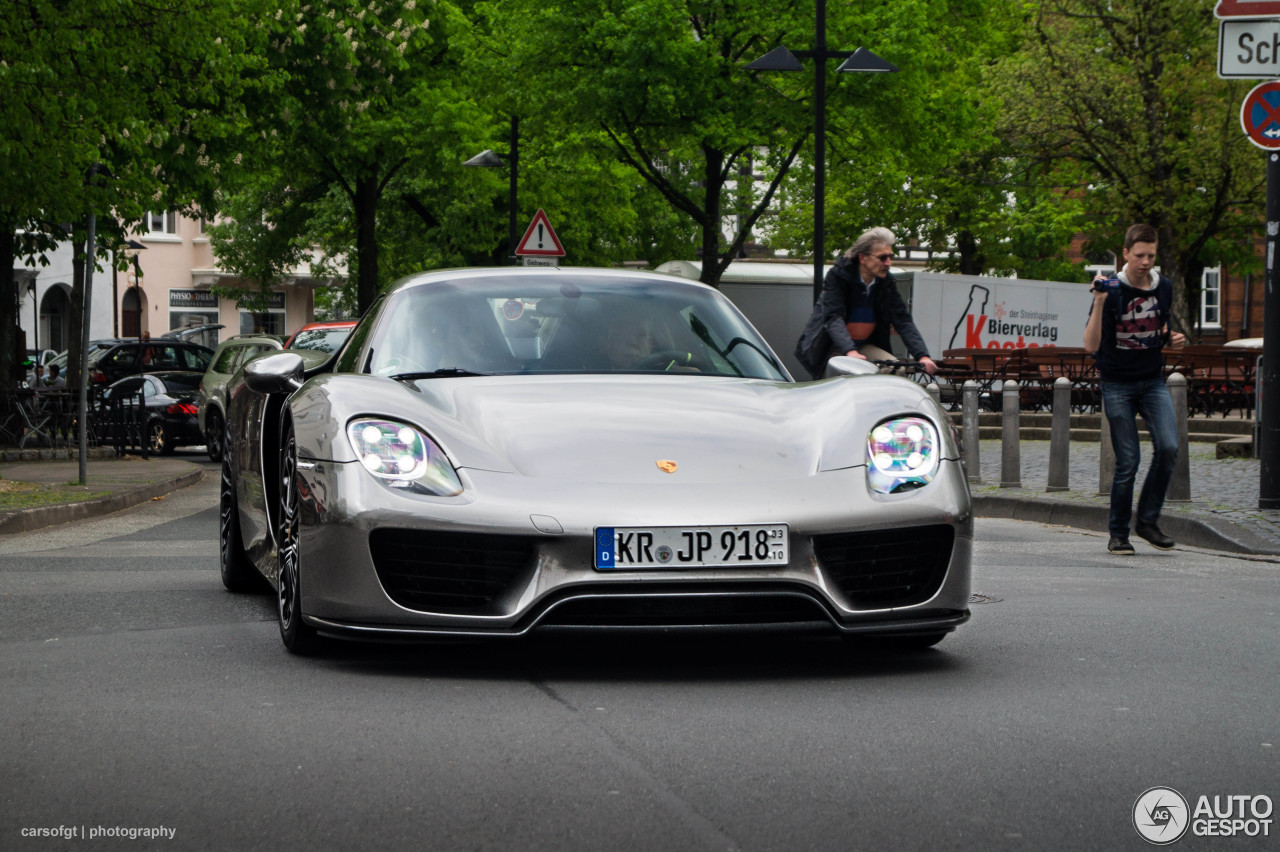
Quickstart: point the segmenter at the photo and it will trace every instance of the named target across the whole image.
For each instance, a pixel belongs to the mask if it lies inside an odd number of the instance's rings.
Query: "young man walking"
[[[1125,266],[1113,279],[1094,279],[1093,301],[1084,336],[1084,348],[1096,354],[1104,412],[1108,421],[1116,465],[1111,488],[1108,551],[1116,555],[1134,555],[1129,537],[1135,479],[1140,462],[1139,434],[1134,415],[1141,413],[1152,439],[1152,461],[1141,490],[1133,532],[1159,550],[1169,550],[1176,543],[1159,529],[1159,519],[1177,457],[1177,425],[1171,398],[1163,377],[1163,347],[1179,348],[1186,342],[1183,334],[1168,329],[1172,300],[1172,282],[1154,270],[1158,244],[1157,232],[1151,225],[1137,224],[1127,230],[1123,252]]]

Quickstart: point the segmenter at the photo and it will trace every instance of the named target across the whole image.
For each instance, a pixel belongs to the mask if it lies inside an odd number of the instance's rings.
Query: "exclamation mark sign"
[[[538,248],[541,249],[543,248],[543,235],[544,227],[540,222],[538,225]]]

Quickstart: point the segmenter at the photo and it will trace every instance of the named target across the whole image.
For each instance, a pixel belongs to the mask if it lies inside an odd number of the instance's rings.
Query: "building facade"
[[[191,339],[211,347],[230,336],[249,333],[290,334],[314,318],[315,290],[336,282],[311,277],[309,269],[296,270],[283,285],[272,290],[262,311],[247,310],[235,301],[213,294],[211,286],[242,287],[240,280],[218,268],[203,220],[169,212],[147,214],[142,230],[131,237],[133,247],[123,250],[122,271],[109,268],[95,270],[90,301],[90,338],[137,337],[145,332],[154,338],[169,332],[205,326],[223,326],[192,335]],[[48,266],[33,265],[18,269],[20,323],[25,332],[29,349],[68,349],[72,287],[72,247],[65,243],[52,254]]]

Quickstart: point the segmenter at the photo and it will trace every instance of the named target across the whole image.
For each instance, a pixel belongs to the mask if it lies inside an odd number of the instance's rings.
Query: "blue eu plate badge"
[[[602,568],[612,568],[615,564],[615,529],[608,527],[600,527],[596,529],[597,567]]]

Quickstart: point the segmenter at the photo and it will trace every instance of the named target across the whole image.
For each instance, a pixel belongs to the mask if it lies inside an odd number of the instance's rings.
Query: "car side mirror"
[[[303,360],[297,353],[287,352],[280,352],[263,356],[250,361],[244,368],[244,376],[247,386],[256,393],[267,395],[282,393],[291,393],[299,388],[303,384],[304,368]]]
[[[824,378],[842,375],[864,375],[875,374],[880,370],[878,366],[865,359],[855,358],[848,356],[834,356],[827,361]]]

